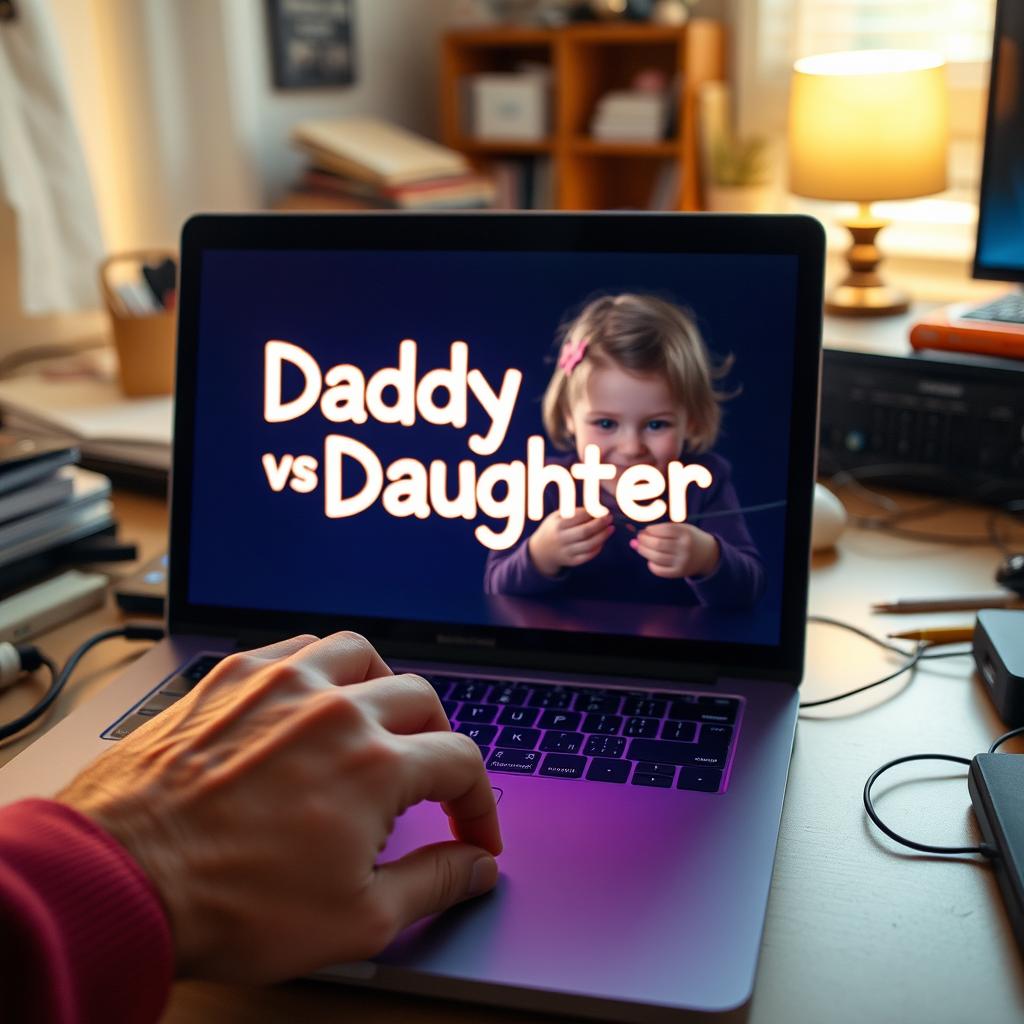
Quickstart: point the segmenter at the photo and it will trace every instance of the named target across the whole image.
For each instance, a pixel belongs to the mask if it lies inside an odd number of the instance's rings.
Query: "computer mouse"
[[[1006,558],[997,569],[995,576],[997,582],[1008,589],[1013,591],[1024,598],[1024,554],[1015,554]]]
[[[812,551],[820,551],[832,548],[848,523],[846,510],[839,498],[820,483],[816,483],[814,487],[811,538]]]

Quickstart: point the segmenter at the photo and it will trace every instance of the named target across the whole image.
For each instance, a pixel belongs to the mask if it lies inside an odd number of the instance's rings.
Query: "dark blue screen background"
[[[559,323],[594,293],[632,291],[658,294],[693,310],[712,356],[734,355],[735,366],[719,388],[741,392],[725,404],[722,434],[714,450],[730,461],[741,506],[786,498],[797,257],[602,253],[217,251],[204,253],[201,282],[193,491],[188,598],[191,603],[242,608],[401,618],[465,624],[530,624],[530,602],[520,599],[517,616],[508,617],[482,595],[484,549],[473,536],[474,521],[390,517],[378,503],[357,517],[329,520],[324,516],[322,483],[310,494],[271,491],[261,464],[262,453],[309,453],[322,463],[324,435],[348,433],[375,451],[385,467],[397,457],[445,460],[453,476],[458,460],[472,457],[480,469],[492,462],[525,458],[527,435],[542,434],[539,403],[552,369],[553,340]],[[408,337],[419,343],[417,378],[433,367],[448,366],[451,341],[467,341],[470,367],[480,369],[496,391],[508,366],[525,374],[512,423],[503,447],[494,456],[474,457],[465,444],[471,432],[485,432],[489,421],[471,395],[467,429],[433,425],[337,424],[325,420],[318,407],[290,423],[268,424],[263,419],[263,351],[267,339],[287,340],[309,351],[325,371],[337,363],[354,363],[367,375],[397,363],[398,343]],[[649,622],[618,614],[623,605],[595,602],[585,614],[592,630],[776,644],[781,603],[785,509],[749,514],[747,524],[765,562],[769,588],[752,612],[688,616],[682,609],[652,608]],[[286,399],[299,392],[299,374],[289,369],[284,378]]]

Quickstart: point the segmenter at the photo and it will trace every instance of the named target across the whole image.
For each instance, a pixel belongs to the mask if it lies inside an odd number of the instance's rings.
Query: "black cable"
[[[996,739],[990,747],[988,753],[993,753],[1006,741],[1018,735],[1024,734],[1024,726],[1021,726],[1005,733]]]
[[[874,771],[866,781],[863,793],[863,800],[866,812],[876,826],[885,834],[898,843],[920,852],[951,855],[956,854],[978,854],[991,858],[997,856],[997,850],[993,847],[983,843],[977,846],[953,847],[943,847],[920,843],[898,834],[881,820],[874,808],[871,792],[874,783],[883,773],[903,763],[925,760],[941,760],[970,766],[972,760],[954,755],[940,754],[915,754],[901,757],[888,762]],[[1008,737],[1024,730],[1016,730],[997,740],[997,744]]]
[[[0,726],[0,741],[5,740],[23,730],[36,721],[48,710],[60,694],[85,654],[100,643],[115,637],[123,637],[130,640],[158,640],[163,638],[165,632],[161,627],[126,623],[124,626],[108,629],[94,635],[82,643],[70,656],[62,669],[58,671],[53,661],[31,647],[25,649],[34,653],[36,663],[47,668],[50,673],[51,682],[46,692],[38,702],[17,718]]]
[[[886,683],[915,668],[920,661],[939,658],[963,656],[971,653],[971,651],[938,652],[930,653],[932,649],[942,644],[918,642],[914,649],[910,650],[882,639],[859,627],[827,616],[811,615],[806,621],[826,625],[846,630],[869,641],[884,650],[901,655],[907,659],[901,666],[881,678],[859,687],[830,697],[812,701],[800,702],[798,708],[802,710],[821,706],[842,700]],[[958,643],[964,641],[947,641],[947,643]]]

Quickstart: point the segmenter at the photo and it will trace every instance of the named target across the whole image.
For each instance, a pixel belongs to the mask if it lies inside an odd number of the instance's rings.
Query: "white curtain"
[[[46,0],[16,0],[16,18],[0,24],[0,198],[15,214],[22,312],[32,315],[96,308],[99,304],[96,276],[103,249],[101,231],[83,152],[74,123],[52,15]]]

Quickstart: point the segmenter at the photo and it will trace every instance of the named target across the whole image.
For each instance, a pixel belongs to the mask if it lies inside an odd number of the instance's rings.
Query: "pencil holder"
[[[126,264],[134,264],[138,269],[145,263],[157,263],[175,254],[162,250],[144,250],[111,255],[101,263],[99,273],[101,290],[111,321],[114,342],[118,357],[120,388],[126,396],[134,397],[170,394],[173,388],[176,339],[176,308],[133,315],[115,289],[113,279],[114,269]]]

